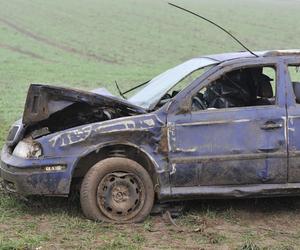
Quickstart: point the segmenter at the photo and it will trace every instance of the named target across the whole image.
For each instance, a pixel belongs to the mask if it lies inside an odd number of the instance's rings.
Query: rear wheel
[[[154,200],[154,191],[152,181],[148,173],[141,165],[134,161],[129,159],[117,157],[108,158],[97,163],[88,171],[81,185],[80,197],[81,205],[83,212],[87,218],[94,220],[125,223],[140,222],[144,220],[150,212],[152,208]]]

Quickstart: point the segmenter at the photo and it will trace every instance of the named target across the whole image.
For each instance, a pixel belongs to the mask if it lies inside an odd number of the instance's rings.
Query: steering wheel
[[[195,110],[205,110],[207,105],[204,102],[198,95],[197,95],[193,97],[192,102],[192,109]]]

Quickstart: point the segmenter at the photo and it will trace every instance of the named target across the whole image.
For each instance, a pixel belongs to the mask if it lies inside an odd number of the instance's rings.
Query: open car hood
[[[80,110],[83,106],[88,109],[96,108],[102,109],[119,110],[120,113],[130,115],[142,114],[146,113],[146,110],[140,107],[134,105],[120,98],[115,97],[109,94],[109,92],[104,89],[100,90],[101,95],[97,89],[95,92],[82,91],[73,89],[39,84],[31,84],[28,91],[23,117],[23,123],[26,127],[46,120],[57,113],[68,109],[72,106],[77,105],[73,110],[73,113],[76,114],[76,109]]]

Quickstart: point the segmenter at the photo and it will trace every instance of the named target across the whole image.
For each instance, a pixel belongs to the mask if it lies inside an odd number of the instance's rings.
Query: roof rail
[[[300,49],[290,49],[288,50],[278,50],[268,51],[263,54],[264,57],[281,56],[290,55],[300,55]]]

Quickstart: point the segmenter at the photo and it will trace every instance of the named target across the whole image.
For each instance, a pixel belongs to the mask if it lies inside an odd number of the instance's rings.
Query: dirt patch
[[[43,233],[49,231],[51,231],[52,227],[52,225],[47,218],[41,218],[38,226],[38,231]]]
[[[0,18],[0,22],[13,29],[26,36],[50,46],[57,48],[66,52],[76,54],[87,58],[97,60],[95,61],[100,61],[105,62],[111,64],[117,64],[117,61],[104,58],[93,53],[87,53],[70,46],[53,41],[48,38],[44,37],[33,32],[25,29],[24,28],[19,26],[14,23],[10,22],[10,21],[3,18]]]

